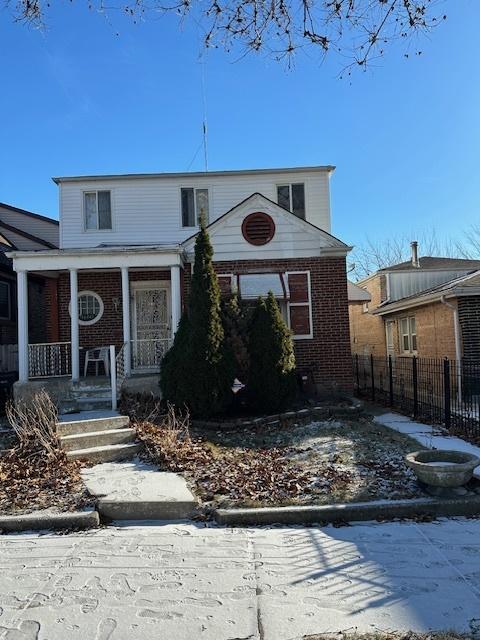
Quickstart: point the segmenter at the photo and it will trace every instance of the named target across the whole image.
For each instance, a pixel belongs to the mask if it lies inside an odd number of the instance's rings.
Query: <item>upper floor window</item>
[[[200,188],[181,188],[182,225],[184,227],[196,227],[199,223],[201,216],[203,216],[206,223],[208,223],[209,215],[209,204],[208,189]]]
[[[277,185],[277,201],[279,205],[292,212],[300,218],[305,219],[305,190],[303,183]]]
[[[417,349],[416,322],[414,316],[409,317],[400,319],[400,332],[401,348],[404,353],[415,353]]]
[[[92,191],[84,193],[84,225],[86,230],[112,230],[111,198],[111,191]]]

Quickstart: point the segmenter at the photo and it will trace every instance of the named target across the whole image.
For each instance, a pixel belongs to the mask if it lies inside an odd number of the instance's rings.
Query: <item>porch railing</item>
[[[161,339],[148,339],[134,340],[131,342],[132,366],[132,370],[159,370],[161,361],[173,342],[171,338],[163,338]]]
[[[58,342],[56,343],[40,343],[28,345],[28,354],[29,378],[36,378],[59,377],[71,375],[71,342]]]

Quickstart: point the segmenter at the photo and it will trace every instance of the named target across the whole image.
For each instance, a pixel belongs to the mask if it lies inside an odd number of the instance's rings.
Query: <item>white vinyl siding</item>
[[[195,227],[182,227],[180,188],[187,186],[184,178],[141,178],[83,182],[63,182],[60,186],[61,232],[61,247],[74,248],[96,246],[103,242],[111,244],[146,244],[182,242],[195,232]],[[297,173],[267,173],[232,176],[215,176],[195,177],[195,188],[209,190],[209,223],[214,221],[257,191],[272,201],[277,202],[277,184],[300,183],[305,184],[306,220],[325,231],[330,232],[329,177],[327,172],[306,171]],[[83,192],[112,190],[112,207],[114,211],[114,231],[97,230],[94,234],[85,233],[83,222]]]

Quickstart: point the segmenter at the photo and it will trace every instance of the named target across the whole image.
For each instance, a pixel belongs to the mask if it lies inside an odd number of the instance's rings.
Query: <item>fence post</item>
[[[444,364],[444,372],[443,370],[444,378],[444,416],[445,426],[448,430],[451,425],[451,398],[450,375],[450,364],[449,360],[445,357]]]
[[[374,361],[373,354],[370,354],[370,358],[371,378],[371,398],[373,402],[375,399],[375,391],[374,370]]]
[[[358,354],[355,354],[355,362],[356,374],[357,392],[360,393],[360,385],[359,366],[359,361]]]
[[[393,392],[393,375],[392,358],[391,354],[389,354],[388,358],[388,362],[389,384],[389,396],[390,406],[393,406],[393,399],[394,401]]]
[[[415,355],[412,360],[412,371],[413,393],[413,402],[414,404],[413,409],[413,413],[415,419],[418,415],[418,378],[417,363],[417,359]]]

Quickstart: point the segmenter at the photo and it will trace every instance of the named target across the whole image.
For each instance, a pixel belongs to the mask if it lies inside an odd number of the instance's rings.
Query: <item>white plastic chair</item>
[[[106,375],[109,376],[109,347],[107,346],[105,347],[99,347],[92,349],[87,350],[85,356],[84,373],[84,377],[88,376],[87,375],[88,366],[89,362],[95,362],[95,375],[98,376],[99,372],[98,366],[100,362],[103,362],[105,370]]]

